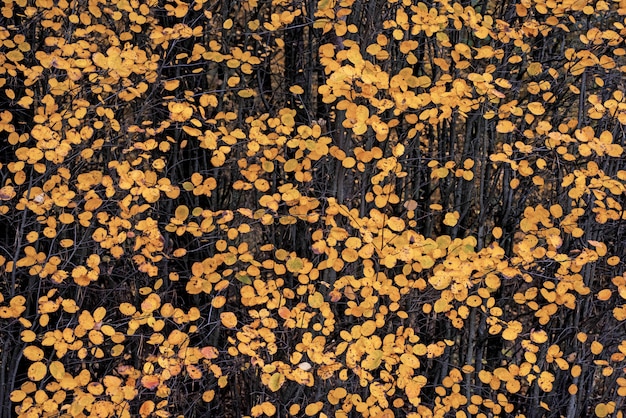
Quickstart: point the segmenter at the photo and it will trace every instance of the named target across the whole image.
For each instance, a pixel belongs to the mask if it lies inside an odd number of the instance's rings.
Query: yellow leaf
[[[368,355],[365,360],[361,363],[362,367],[366,370],[373,370],[377,369],[380,365],[382,361],[383,356],[383,352],[380,350],[372,350]]]
[[[35,341],[36,337],[36,333],[30,330],[25,330],[21,332],[21,338],[23,342],[27,342],[27,343]],[[0,302],[2,302],[2,297],[0,297]]]
[[[204,392],[202,396],[202,400],[207,403],[211,402],[214,398],[215,394],[215,391],[213,390],[208,390]]]
[[[88,335],[90,342],[94,344],[95,345],[99,345],[103,343],[104,339],[103,335],[100,331],[94,330],[90,330]]]
[[[610,256],[606,261],[609,266],[614,266],[620,263],[620,258],[617,256]]]
[[[595,408],[595,415],[600,418],[604,418],[605,417],[609,414],[608,410],[607,405],[603,403],[599,403]]]
[[[41,381],[45,376],[47,372],[47,368],[45,364],[41,362],[37,362],[32,364],[29,368],[27,373],[28,377],[31,381]]]
[[[509,133],[515,130],[515,125],[511,122],[507,120],[500,120],[497,125],[496,128],[497,132],[502,133]]]
[[[591,344],[591,351],[594,355],[598,355],[602,353],[603,349],[604,348],[602,344],[597,341],[593,341]]]
[[[452,227],[456,225],[460,216],[458,211],[456,211],[452,213],[446,213],[443,223],[448,226]]]
[[[539,344],[546,342],[548,340],[548,336],[546,332],[547,331],[541,330],[537,331],[533,331],[530,336],[531,340],[536,343]]]
[[[602,290],[598,292],[597,296],[598,300],[603,301],[605,301],[611,298],[612,292],[610,289],[602,289]]]
[[[11,392],[10,399],[12,402],[17,403],[21,402],[26,398],[27,394],[22,390],[15,390]]]
[[[154,293],[152,293],[142,302],[141,307],[143,312],[145,313],[149,313],[154,311],[160,307],[161,305],[161,300],[160,296]]]
[[[502,332],[502,338],[508,341],[512,341],[516,339],[519,334],[522,330],[522,325],[520,322],[516,321],[511,321],[507,324],[507,328]]]
[[[537,381],[537,382],[540,388],[545,392],[549,392],[551,391],[553,387],[553,383],[555,379],[553,374],[547,371],[542,371]]]
[[[358,253],[355,249],[349,248],[345,248],[342,252],[342,259],[347,262],[354,262],[359,259],[358,258]]]
[[[321,410],[323,406],[323,402],[316,402],[308,405],[305,409],[305,414],[308,416],[313,416],[317,414]]]
[[[106,308],[100,306],[94,311],[93,316],[95,322],[99,322],[103,320],[106,314]]]
[[[222,312],[220,315],[221,322],[225,327],[230,328],[234,328],[237,324],[237,318],[235,314],[231,312]]]
[[[289,88],[289,91],[293,94],[300,95],[304,93],[304,91],[302,87],[298,85],[294,85]]]
[[[160,193],[158,189],[154,188],[144,188],[141,192],[142,197],[149,203],[154,203],[158,201],[160,196]]]
[[[12,50],[7,53],[5,55],[7,59],[14,62],[18,62],[23,60],[24,56],[21,51],[17,50]]]
[[[122,302],[119,306],[119,308],[120,312],[124,315],[129,316],[133,315],[136,311],[136,307],[135,306],[131,304],[126,302]]]
[[[482,303],[482,298],[476,295],[472,295],[468,297],[466,301],[466,304],[471,307],[477,307],[481,305]]]
[[[493,289],[499,289],[500,287],[501,281],[499,277],[495,274],[488,274],[485,279],[485,283],[488,288]]]
[[[387,226],[392,230],[396,232],[400,232],[404,231],[405,227],[405,221],[400,218],[395,216],[388,219]]]
[[[402,363],[409,367],[413,369],[416,369],[420,367],[420,362],[418,358],[414,355],[410,353],[405,353],[401,355],[400,359]]]
[[[542,69],[542,67],[541,63],[535,62],[534,62],[529,65],[527,70],[529,75],[534,76],[535,76],[541,73]]]
[[[542,115],[545,113],[545,109],[541,103],[537,102],[532,102],[528,104],[528,109],[532,114],[537,115]]]
[[[218,309],[225,305],[226,301],[226,300],[225,296],[221,295],[214,297],[211,302],[212,306],[217,309]]]
[[[164,82],[164,89],[168,91],[172,91],[179,87],[180,84],[180,80],[176,80],[169,80]]]
[[[261,404],[261,407],[264,414],[268,416],[274,416],[276,413],[276,407],[271,403],[267,401]]]
[[[246,89],[241,90],[237,93],[239,97],[245,98],[249,98],[255,96],[255,92],[254,90],[250,88],[246,88]]]
[[[25,357],[29,360],[34,362],[39,361],[44,358],[44,353],[42,349],[36,346],[27,346],[23,351],[24,357]]]
[[[308,300],[309,306],[310,306],[315,309],[320,308],[324,302],[324,298],[322,294],[318,292],[313,293],[315,294],[309,295]]]
[[[361,335],[368,337],[373,334],[376,330],[377,329],[376,322],[372,320],[368,320],[363,323],[361,327]]]

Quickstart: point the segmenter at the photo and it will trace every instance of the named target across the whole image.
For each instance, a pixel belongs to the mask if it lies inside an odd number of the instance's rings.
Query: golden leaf
[[[89,339],[89,341],[95,345],[99,345],[103,343],[104,339],[103,335],[100,331],[94,330],[90,330],[88,335]]]
[[[202,396],[202,400],[207,403],[211,402],[214,399],[215,395],[215,391],[213,390],[208,390],[204,392]]]
[[[446,213],[444,219],[443,223],[448,226],[452,227],[456,225],[459,219],[460,215],[458,211],[456,211],[452,213]]]
[[[163,85],[164,89],[168,91],[172,91],[179,87],[180,83],[180,80],[176,79],[174,80],[169,80],[164,82]]]
[[[28,377],[31,381],[41,381],[45,376],[47,372],[47,368],[45,364],[41,362],[37,362],[32,364],[31,365],[28,369],[27,373]]]
[[[129,316],[133,315],[136,311],[136,310],[135,306],[129,303],[125,302],[124,302],[119,305],[119,309],[122,314],[128,316]]]
[[[344,250],[343,248],[341,255],[343,260],[347,262],[354,262],[358,260],[359,256],[357,251],[351,248],[345,248]]]
[[[609,412],[606,404],[602,403],[598,403],[600,404],[597,404],[594,411],[596,416],[600,418],[603,418],[609,415]]]
[[[25,330],[21,332],[21,339],[22,341],[27,343],[35,341],[37,337],[36,333],[35,333],[31,330]],[[0,295],[0,301],[1,303],[3,298]]]
[[[44,358],[44,353],[42,349],[36,346],[28,346],[24,348],[23,353],[24,357],[25,357],[29,360],[34,362],[39,361]]]
[[[517,321],[511,321],[508,325],[506,329],[502,332],[502,338],[508,341],[514,341],[522,330],[522,324]]]
[[[553,374],[547,371],[542,371],[537,381],[537,382],[540,388],[545,392],[550,392],[552,389],[555,378]]]
[[[160,296],[154,293],[152,293],[142,302],[141,307],[143,312],[145,313],[149,313],[154,311],[160,307],[161,305],[161,300]]]
[[[228,328],[232,328],[236,327],[237,323],[237,318],[235,314],[231,312],[222,312],[220,315],[221,324]]]
[[[308,416],[313,416],[319,413],[323,407],[323,403],[321,402],[316,402],[308,405],[305,409],[305,414]]]
[[[545,109],[541,103],[537,102],[532,102],[528,104],[528,110],[534,115],[542,115],[545,113]]]
[[[548,340],[548,336],[546,332],[543,330],[541,330],[537,331],[532,331],[530,337],[533,342],[540,344],[545,342]]]
[[[400,232],[404,231],[406,226],[404,220],[398,217],[393,217],[389,218],[387,222],[387,226],[392,230],[396,232]]]
[[[603,301],[609,300],[610,299],[612,295],[612,291],[609,289],[602,289],[602,290],[598,292],[597,296],[598,300]]]
[[[267,401],[261,404],[261,407],[264,414],[268,416],[274,416],[276,413],[276,406],[271,403]]]
[[[368,355],[365,360],[361,363],[362,367],[366,370],[373,370],[377,369],[380,365],[382,361],[383,356],[383,352],[380,350],[372,350]]]
[[[11,392],[10,399],[12,402],[17,403],[21,402],[26,398],[27,394],[22,390],[15,390]]]
[[[15,62],[19,62],[23,60],[24,56],[21,51],[17,50],[12,50],[5,54],[5,57],[9,60]]]
[[[496,128],[497,132],[502,133],[509,133],[515,130],[515,125],[511,122],[508,120],[500,120],[497,125]]]
[[[294,85],[289,88],[289,90],[292,94],[299,95],[303,94],[304,92],[304,91],[302,87],[298,85]]]
[[[601,354],[604,348],[604,346],[600,343],[597,341],[593,341],[591,344],[591,352],[596,355],[597,355]]]
[[[187,250],[183,248],[178,248],[172,252],[172,255],[175,257],[183,257],[187,254]]]

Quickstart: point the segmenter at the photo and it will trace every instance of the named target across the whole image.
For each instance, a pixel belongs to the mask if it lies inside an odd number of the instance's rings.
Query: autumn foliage
[[[0,15],[0,417],[470,417],[624,417],[626,391],[626,0],[614,0],[4,0]]]

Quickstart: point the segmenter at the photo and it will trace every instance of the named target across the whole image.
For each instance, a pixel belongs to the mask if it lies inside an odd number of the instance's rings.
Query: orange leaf
[[[200,350],[205,359],[213,359],[217,358],[219,353],[217,349],[215,347],[208,346],[204,347]]]
[[[150,390],[153,390],[158,387],[160,383],[160,379],[159,376],[155,375],[146,375],[142,377],[141,382],[142,386]]]

